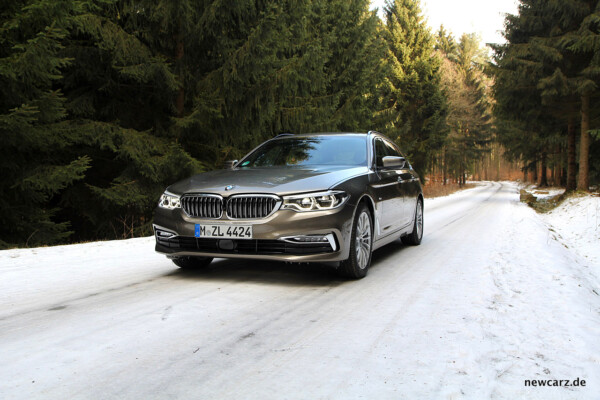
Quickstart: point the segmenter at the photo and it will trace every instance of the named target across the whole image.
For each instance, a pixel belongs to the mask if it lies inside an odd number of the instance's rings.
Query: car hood
[[[308,192],[329,189],[334,185],[352,177],[369,172],[367,167],[332,166],[328,167],[310,168],[306,167],[262,168],[223,170],[214,171],[195,175],[170,186],[167,190],[171,193],[181,195],[185,193],[212,193],[224,196],[247,193],[273,193],[281,195],[304,192]],[[224,189],[229,186],[234,186],[229,190]]]

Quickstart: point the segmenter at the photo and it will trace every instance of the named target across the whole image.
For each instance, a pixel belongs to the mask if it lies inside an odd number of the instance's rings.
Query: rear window
[[[298,137],[289,137],[268,141],[249,155],[238,164],[238,168],[272,167],[280,166],[340,165],[347,166],[367,166],[367,151],[366,136],[332,136]]]

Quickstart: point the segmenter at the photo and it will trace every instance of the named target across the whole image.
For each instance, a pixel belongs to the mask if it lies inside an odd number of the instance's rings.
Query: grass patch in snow
[[[534,186],[532,187],[528,186],[520,190],[520,201],[526,203],[538,213],[546,213],[554,209],[561,204],[562,204],[565,199],[573,194],[566,193],[563,188],[551,188],[539,189]]]
[[[444,185],[438,182],[429,182],[423,186],[423,194],[425,198],[433,198],[447,196],[451,194],[459,191],[476,187],[476,185],[472,183],[467,183],[461,186],[456,183],[448,183]]]

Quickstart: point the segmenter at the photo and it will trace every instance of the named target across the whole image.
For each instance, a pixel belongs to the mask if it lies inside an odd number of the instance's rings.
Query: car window
[[[375,142],[375,152],[376,166],[379,167],[383,167],[383,160],[382,162],[383,157],[387,156],[387,147],[384,143],[382,139],[376,137]]]
[[[397,149],[389,142],[386,139],[384,142],[386,149],[386,154],[387,156],[391,156],[400,157],[401,156]]]
[[[383,160],[382,162],[383,157],[388,156],[401,157],[405,157],[397,148],[393,143],[387,140],[379,138],[376,138],[374,143],[375,151],[375,158],[377,167],[383,167]],[[408,162],[407,160],[407,165],[409,165]]]
[[[332,136],[288,137],[268,141],[245,158],[238,164],[239,168],[269,167],[278,166],[334,165],[354,166],[366,165],[367,156],[366,137],[362,136]]]

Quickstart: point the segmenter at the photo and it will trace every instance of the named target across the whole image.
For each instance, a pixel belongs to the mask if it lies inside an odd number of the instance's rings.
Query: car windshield
[[[367,162],[367,154],[366,137],[362,136],[332,136],[286,137],[266,142],[244,159],[236,167],[244,168],[287,166],[337,165],[350,166],[365,166]]]

